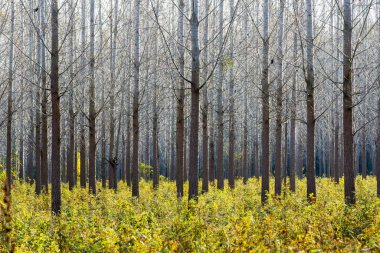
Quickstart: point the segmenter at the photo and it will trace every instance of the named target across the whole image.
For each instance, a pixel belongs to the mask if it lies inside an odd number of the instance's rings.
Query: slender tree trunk
[[[153,122],[152,131],[153,153],[153,189],[157,189],[159,185],[159,173],[158,152],[158,119],[157,98],[157,74],[158,56],[157,39],[155,39],[154,42],[153,49],[155,60],[153,68]],[[159,8],[159,1],[157,0],[156,3],[156,12],[158,16]]]
[[[35,170],[36,174],[35,189],[36,194],[41,194],[41,104],[40,87],[36,87],[36,91],[35,108],[36,112],[35,113],[36,117],[35,130],[36,128],[35,139]],[[44,71],[41,67],[41,53],[43,45],[42,46],[40,26],[37,29],[38,36],[37,51],[37,79],[38,79],[37,83],[39,83],[41,79],[42,72]]]
[[[209,138],[208,131],[208,108],[209,104],[208,99],[207,84],[203,88],[203,94],[202,92],[203,97],[202,120],[202,192],[208,192],[209,171],[208,170],[208,152],[209,154],[208,147]],[[209,8],[209,0],[205,0],[205,15],[206,15],[204,23],[204,36],[203,40],[204,54],[204,64],[205,64],[203,73],[204,81],[206,81],[208,74],[208,38]]]
[[[117,160],[118,153],[114,152],[115,146],[115,115],[114,117],[115,111],[115,85],[116,79],[115,81],[116,69],[116,51],[117,31],[118,19],[117,15],[118,5],[118,0],[115,0],[114,13],[114,24],[113,31],[111,31],[111,38],[110,42],[111,48],[111,85],[110,92],[111,90],[110,97],[110,136],[109,161],[109,188],[116,190],[117,188],[117,164],[118,158]],[[112,27],[112,22],[111,25]]]
[[[48,193],[48,141],[47,110],[47,80],[45,64],[45,46],[43,45],[41,47],[41,72],[42,92],[41,115],[41,175],[41,187],[44,192]],[[41,39],[43,44],[45,40],[45,0],[40,0],[40,30],[42,33]]]
[[[268,63],[269,45],[269,0],[264,0],[263,11],[263,34],[262,69],[261,85],[262,87],[262,136],[262,179],[261,202],[263,203],[267,202],[267,195],[269,192],[269,84],[268,77],[269,67]]]
[[[89,92],[90,99],[89,102],[89,162],[89,189],[92,194],[96,194],[96,174],[95,176],[96,170],[95,166],[96,156],[96,122],[95,99],[96,99],[95,94],[95,52],[94,48],[95,38],[95,26],[94,21],[95,9],[95,5],[94,0],[90,0],[90,61],[90,69]]]
[[[197,199],[198,195],[198,149],[199,121],[199,108],[200,96],[199,77],[200,61],[199,57],[200,53],[199,46],[199,35],[198,4],[198,0],[192,0],[191,5],[192,12],[190,20],[191,48],[192,63],[191,66],[191,94],[190,133],[189,160],[189,199]]]
[[[292,84],[292,89],[291,93],[292,99],[291,107],[290,132],[290,172],[290,190],[295,193],[296,182],[295,178],[296,154],[296,140],[295,136],[296,124],[296,120],[297,100],[296,96],[297,82],[297,73],[296,68],[293,69]],[[296,64],[297,62],[298,38],[297,40],[298,32],[293,32],[293,63]],[[298,14],[298,1],[294,1],[294,7]]]
[[[312,5],[311,0],[306,0],[306,17],[307,21],[306,30],[306,35],[307,47],[306,52],[307,56],[306,77],[306,85],[307,99],[306,103],[307,107],[306,109],[307,113],[307,166],[306,170],[307,184],[307,195],[308,201],[313,201],[316,197],[315,172],[315,159],[314,155],[315,143],[315,126],[314,103],[314,65],[313,60],[314,56],[313,33],[313,20]]]
[[[243,183],[246,184],[248,180],[249,175],[248,156],[248,74],[249,76],[248,69],[248,50],[249,44],[248,37],[249,39],[248,32],[248,10],[245,10],[245,14],[243,22],[243,28],[245,41],[244,66],[244,96],[243,100],[244,110],[243,135],[243,152],[242,163],[243,179]]]
[[[348,204],[353,204],[356,202],[355,195],[354,169],[353,166],[353,146],[352,117],[352,28],[351,5],[351,0],[344,0],[343,5],[343,14],[344,22],[343,37],[344,41],[343,46],[343,131],[344,153],[344,190],[345,202]]]
[[[209,107],[211,123],[210,121],[209,143],[209,157],[208,155],[209,160],[208,164],[209,168],[208,167],[209,175],[209,180],[211,184],[214,184],[215,176],[215,141],[214,122],[213,124],[214,118],[214,107],[212,102],[210,102]],[[213,97],[212,94],[211,92],[210,97]],[[211,98],[210,101],[212,100]]]
[[[81,120],[80,118],[81,123],[80,140],[80,185],[82,188],[86,188],[86,182],[87,178],[86,171],[86,150],[85,127],[85,113],[84,110],[81,114]],[[86,47],[86,0],[82,0],[82,17],[81,40],[82,44],[81,61],[81,67],[80,76],[82,84],[82,95],[85,96],[85,79],[84,75],[86,67],[85,59]],[[82,101],[82,111],[85,107],[85,101],[83,96]]]
[[[281,163],[282,159],[282,101],[283,97],[282,84],[282,79],[283,65],[282,61],[283,55],[283,41],[284,19],[284,0],[280,0],[280,7],[278,21],[278,46],[277,65],[277,93],[276,128],[276,147],[275,170],[275,194],[280,196],[281,192],[281,186],[282,182],[281,177],[282,166],[285,165]]]
[[[8,188],[7,194],[11,196],[12,184],[12,125],[13,107],[12,109],[13,101],[12,97],[13,95],[13,70],[14,48],[14,25],[15,15],[14,0],[11,0],[11,12],[10,29],[11,33],[9,43],[9,59],[8,82],[8,93],[7,124],[7,136],[6,159],[6,166],[7,190]]]
[[[184,170],[184,165],[185,161],[184,157],[185,147],[185,127],[184,110],[185,88],[183,76],[184,74],[184,23],[183,19],[184,11],[184,0],[179,0],[178,38],[179,43],[178,47],[179,57],[179,70],[181,75],[179,79],[180,85],[178,92],[177,99],[177,108],[176,131],[176,179],[177,193],[177,197],[183,197]]]
[[[229,186],[232,190],[235,186],[234,177],[234,161],[235,141],[235,137],[234,106],[234,90],[233,67],[233,62],[229,69],[229,100],[230,98],[229,105],[229,147],[228,174],[228,178]],[[230,30],[233,35],[233,24],[234,16],[233,18],[234,8],[234,1],[230,0]],[[234,42],[233,40],[234,36],[230,36],[229,58],[233,61],[233,52]]]
[[[58,35],[58,12],[59,12],[57,0],[52,0],[51,5],[51,27],[52,31],[51,40],[51,72],[50,76],[51,82],[51,90],[52,112],[52,126],[51,155],[52,177],[52,212],[56,214],[60,214],[61,204],[61,197],[60,164],[60,107],[59,84],[59,58]]]
[[[132,174],[132,196],[139,197],[139,173],[138,158],[139,154],[138,150],[139,138],[139,79],[140,63],[139,58],[140,54],[139,47],[139,41],[140,9],[140,0],[135,0],[134,13],[134,80],[133,103],[133,143],[132,166],[133,169]]]
[[[74,77],[73,66],[70,66],[69,73],[70,71],[69,104],[69,139],[67,151],[67,180],[69,183],[69,189],[72,190],[75,184],[74,179],[74,170],[76,169],[74,160],[75,154],[74,156],[75,150],[75,117],[73,105],[74,103],[74,88],[73,81]],[[69,62],[72,63],[74,59],[74,37],[73,33],[74,32],[70,33],[69,44],[70,51],[69,58]],[[73,0],[70,0],[70,11],[72,12],[74,11]],[[70,25],[73,32],[75,23],[70,20]]]
[[[217,179],[217,189],[223,189],[224,187],[223,152],[224,128],[223,117],[224,113],[223,104],[223,62],[219,60],[218,63],[218,71],[217,76],[218,74],[217,95],[217,144],[216,142],[217,148],[217,159],[216,163]],[[221,0],[219,4],[219,43],[218,41],[219,50],[222,50],[223,44],[223,8],[224,0]]]

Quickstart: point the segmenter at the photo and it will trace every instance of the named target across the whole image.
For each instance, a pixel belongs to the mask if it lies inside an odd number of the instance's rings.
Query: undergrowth
[[[200,196],[197,203],[177,199],[175,183],[162,179],[158,190],[154,192],[150,182],[140,181],[140,199],[132,199],[130,190],[122,181],[116,194],[113,190],[103,189],[99,183],[97,196],[90,195],[86,189],[76,188],[70,193],[67,185],[63,183],[62,194],[62,212],[60,217],[52,216],[50,209],[50,195],[35,195],[33,185],[16,181],[12,188],[12,204],[10,208],[10,224],[0,221],[0,231],[9,231],[1,234],[3,242],[6,236],[12,240],[16,252],[252,252],[273,250],[288,251],[335,252],[380,251],[380,202],[376,196],[376,181],[373,176],[366,179],[356,178],[357,204],[351,207],[345,206],[343,198],[343,181],[338,185],[326,178],[317,180],[317,199],[315,204],[309,204],[306,200],[306,180],[297,180],[297,193],[286,192],[282,197],[278,198],[271,195],[266,205],[260,204],[260,181],[251,178],[245,186],[241,180],[237,180],[235,189],[220,191],[211,185],[209,193]],[[7,252],[5,244],[0,244],[0,252]],[[4,184],[5,176],[3,172],[0,176],[0,184]],[[0,200],[4,200],[4,193],[0,193]]]

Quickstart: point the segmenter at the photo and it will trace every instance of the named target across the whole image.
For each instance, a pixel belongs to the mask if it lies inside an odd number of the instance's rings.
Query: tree
[[[178,39],[179,75],[180,73],[179,82],[179,88],[177,94],[177,107],[176,130],[176,178],[177,196],[182,198],[183,194],[184,168],[185,158],[184,160],[185,144],[184,146],[185,138],[185,131],[184,110],[185,86],[183,77],[184,73],[184,17],[184,0],[179,0],[179,6],[178,29]]]
[[[74,75],[74,70],[71,64],[69,71],[70,78],[71,82],[69,88],[69,118],[68,122],[69,126],[69,140],[67,150],[67,180],[69,184],[69,189],[72,190],[75,184],[74,171],[76,169],[74,160],[75,154],[74,156],[75,150],[75,124],[74,101],[74,87],[73,83]],[[69,62],[73,62],[74,58],[74,33],[72,32],[70,33],[69,44],[70,51],[69,58]],[[73,0],[70,0],[70,11],[72,12],[74,11]],[[73,32],[75,23],[71,19],[70,24],[70,28]]]
[[[264,0],[263,11],[263,29],[262,38],[263,42],[262,57],[262,72],[261,76],[262,96],[262,136],[261,134],[262,142],[262,181],[261,198],[261,202],[264,203],[267,201],[267,195],[269,192],[269,81],[268,81],[269,63],[268,59],[269,49],[269,0]]]
[[[41,165],[40,169],[41,173],[41,186],[42,190],[46,193],[48,192],[48,134],[47,119],[48,115],[47,108],[47,79],[45,63],[45,33],[46,35],[45,28],[46,27],[45,20],[45,0],[40,0],[40,7],[39,11],[40,15],[40,26],[39,31],[40,29],[41,43],[41,55],[40,53],[41,61],[41,76],[42,90],[41,113],[41,159]]]
[[[190,33],[191,35],[191,56],[192,60],[191,65],[191,97],[190,128],[189,165],[189,199],[196,199],[198,195],[198,145],[199,123],[199,111],[200,89],[199,75],[200,65],[199,54],[200,56],[198,32],[199,27],[198,10],[198,0],[192,0],[191,3]]]
[[[82,86],[81,111],[80,123],[81,127],[80,134],[80,185],[84,189],[86,186],[87,177],[86,164],[86,153],[85,120],[85,110],[84,112],[85,104],[85,77],[84,75],[86,68],[85,56],[86,54],[86,0],[82,0],[81,7],[81,13],[82,17],[81,22],[81,41],[82,45],[81,49],[80,62],[81,67],[80,74],[80,81]]]
[[[13,94],[13,78],[14,66],[13,62],[14,52],[14,25],[15,15],[14,0],[11,0],[11,11],[10,34],[11,32],[9,43],[9,56],[8,79],[8,84],[7,117],[7,132],[6,163],[6,174],[7,194],[11,195],[12,185],[12,119],[13,111],[12,106],[13,102],[12,98]]]
[[[280,0],[280,7],[278,21],[278,38],[277,73],[277,96],[276,103],[277,101],[276,120],[276,147],[275,170],[275,194],[280,196],[281,192],[281,173],[283,164],[281,163],[282,159],[282,108],[283,92],[282,88],[283,84],[283,41],[284,19],[284,0]]]
[[[61,206],[61,201],[60,160],[60,105],[59,82],[59,58],[58,35],[58,13],[59,15],[58,0],[52,0],[51,5],[51,71],[50,76],[51,90],[52,112],[52,130],[51,134],[52,138],[51,143],[51,155],[52,177],[52,212],[55,214],[60,214]]]
[[[217,146],[217,159],[216,163],[217,181],[217,189],[224,189],[224,181],[223,158],[223,147],[224,149],[223,143],[224,135],[223,131],[224,127],[223,118],[224,113],[223,104],[223,62],[219,60],[218,63],[218,72],[217,74],[218,78],[217,83],[218,81],[217,88]],[[218,44],[220,51],[223,46],[223,8],[224,0],[221,0],[219,4],[219,35]]]
[[[209,139],[208,126],[208,99],[207,86],[204,86],[202,94],[203,96],[202,100],[203,104],[202,113],[202,192],[208,192],[209,171],[208,164],[208,151],[209,153],[208,146]],[[204,23],[204,31],[203,44],[204,48],[203,59],[204,63],[203,72],[203,79],[207,81],[208,75],[208,63],[209,65],[208,58],[208,32],[209,14],[208,16],[209,10],[209,1],[207,0],[205,2],[205,11],[206,15]]]
[[[352,112],[353,107],[352,98],[352,27],[351,4],[351,0],[343,0],[343,18],[344,22],[343,35],[343,137],[344,159],[344,190],[345,202],[348,204],[353,204],[356,202],[355,195],[354,169],[353,166],[353,151]]]
[[[314,55],[313,20],[313,16],[312,5],[311,0],[306,0],[306,41],[307,45],[306,52],[306,71],[305,75],[306,89],[306,101],[307,123],[307,166],[306,170],[307,186],[307,197],[309,201],[313,201],[316,196],[315,173],[315,160],[314,156],[315,144],[315,132],[314,99]]]
[[[95,98],[96,100],[95,93],[95,56],[94,52],[95,34],[94,14],[95,10],[95,0],[90,0],[90,61],[90,72],[89,93],[90,97],[89,106],[89,118],[88,116],[89,124],[89,189],[92,194],[96,194],[96,183],[95,172],[96,150],[96,119]]]
[[[234,177],[234,169],[235,165],[234,162],[235,156],[234,158],[235,142],[235,132],[234,105],[235,101],[234,100],[234,79],[233,75],[234,67],[233,61],[234,53],[234,36],[230,36],[229,55],[229,60],[233,62],[229,68],[229,149],[228,172],[228,178],[229,186],[232,190],[235,186]],[[233,34],[234,8],[234,1],[230,0],[230,20],[231,34]]]
[[[140,0],[135,0],[134,5],[134,55],[133,60],[134,58],[134,73],[133,80],[134,78],[133,101],[133,123],[132,121],[133,129],[133,143],[132,166],[132,196],[139,197],[139,168],[138,159],[139,151],[138,153],[139,131],[139,82],[140,60],[139,41],[140,7]]]

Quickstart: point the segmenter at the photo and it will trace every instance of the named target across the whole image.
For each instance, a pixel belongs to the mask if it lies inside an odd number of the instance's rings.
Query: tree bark
[[[96,169],[95,165],[96,157],[96,122],[95,99],[96,99],[95,94],[95,52],[94,48],[95,38],[95,25],[94,21],[95,5],[94,0],[90,0],[90,61],[90,69],[89,92],[89,119],[88,117],[89,125],[89,190],[91,194],[96,194]]]
[[[176,131],[176,177],[177,197],[182,197],[184,192],[183,190],[184,176],[184,165],[185,161],[184,157],[185,147],[185,127],[184,110],[185,88],[183,76],[184,74],[184,25],[183,21],[184,9],[184,0],[179,0],[178,38],[179,43],[178,47],[179,57],[179,67],[180,75],[179,79],[180,85],[177,96],[177,108]]]
[[[314,56],[313,27],[313,20],[312,5],[311,0],[306,0],[306,17],[307,21],[306,28],[306,35],[307,47],[306,52],[307,60],[306,81],[306,91],[307,99],[306,103],[307,107],[306,109],[307,113],[307,166],[306,170],[307,184],[307,195],[308,201],[313,201],[316,197],[315,172],[315,159],[314,155],[315,143],[315,126],[314,103],[314,65],[313,60]]]
[[[217,176],[217,188],[222,190],[224,187],[224,179],[223,158],[223,152],[224,132],[224,128],[223,117],[224,113],[223,104],[223,62],[219,59],[218,64],[217,97],[217,154],[216,168]],[[219,50],[222,50],[223,44],[223,8],[224,0],[221,0],[219,4],[219,40],[218,42]]]
[[[190,20],[191,48],[192,63],[191,66],[191,93],[190,134],[189,140],[190,144],[189,149],[189,199],[197,199],[198,195],[198,151],[199,121],[199,107],[200,97],[199,76],[200,62],[199,57],[200,53],[199,46],[199,37],[198,32],[199,28],[198,11],[198,0],[192,0],[191,4],[192,12]]]
[[[343,39],[344,40],[343,45],[343,130],[344,166],[344,195],[346,204],[353,204],[356,202],[355,195],[354,169],[353,166],[353,146],[352,117],[352,28],[351,5],[351,0],[344,0],[343,5],[343,16],[344,20]]]
[[[73,66],[70,66],[69,73],[70,71],[69,103],[69,140],[67,150],[67,180],[69,184],[69,190],[72,190],[75,184],[74,179],[74,170],[76,169],[74,160],[75,158],[75,117],[73,105],[74,103],[74,88],[73,81],[74,77]],[[69,62],[72,63],[74,59],[74,37],[73,33],[74,32],[70,33],[69,44],[70,51],[69,58]],[[72,12],[74,11],[73,0],[70,0],[70,11]],[[70,21],[70,25],[72,30],[74,31],[74,27],[75,23],[72,21]]]
[[[83,113],[82,111],[80,121],[81,121],[80,142],[80,185],[82,188],[86,188],[87,175],[86,174],[86,150],[85,127],[85,114],[84,110],[85,106],[85,102],[84,98],[85,92],[85,79],[84,75],[86,67],[85,59],[86,45],[86,0],[82,0],[82,10],[81,39],[82,46],[81,57],[81,67],[80,76],[82,84],[82,107]]]
[[[268,77],[269,67],[268,63],[269,45],[269,0],[264,0],[263,11],[263,33],[262,70],[261,82],[262,90],[262,148],[262,178],[261,201],[262,203],[266,203],[268,198],[267,194],[269,193],[269,84]]]
[[[292,89],[291,93],[292,99],[291,107],[290,132],[290,169],[290,190],[295,193],[296,182],[295,178],[296,154],[296,140],[295,136],[296,124],[296,120],[297,100],[296,96],[297,82],[297,76],[296,65],[293,70],[292,83]],[[297,64],[297,57],[298,43],[297,36],[298,36],[297,32],[293,32],[293,64]],[[294,7],[297,15],[298,11],[298,1],[296,0],[294,3]]]
[[[51,40],[51,72],[50,76],[51,82],[51,90],[52,112],[52,126],[51,155],[52,177],[52,212],[56,214],[60,214],[61,206],[61,202],[60,159],[60,107],[59,84],[59,58],[58,35],[58,12],[59,12],[57,0],[52,0],[51,5],[51,27],[52,31]]]
[[[282,101],[283,97],[282,84],[282,79],[283,65],[282,61],[283,55],[283,48],[282,43],[283,45],[284,15],[284,0],[280,0],[280,7],[278,21],[278,40],[277,71],[277,96],[276,103],[277,101],[276,120],[276,143],[275,174],[275,194],[280,196],[281,192],[281,188],[282,182],[281,178],[282,166],[285,166],[282,163]]]
[[[234,106],[234,93],[233,64],[233,52],[234,42],[233,40],[234,36],[230,36],[229,57],[232,62],[232,64],[229,69],[229,139],[228,174],[228,178],[229,186],[231,189],[235,188],[234,174],[234,161],[235,141],[235,137]],[[233,35],[233,24],[234,16],[233,18],[234,8],[234,1],[230,0],[230,31]]]
[[[7,130],[6,163],[6,176],[7,190],[8,188],[7,194],[11,196],[12,184],[12,131],[13,101],[12,97],[13,95],[13,70],[14,48],[14,25],[15,15],[14,0],[11,0],[11,10],[10,31],[11,33],[9,43],[9,58],[8,81],[8,97],[7,104],[8,102],[7,111]]]
[[[134,80],[133,103],[133,143],[132,166],[133,169],[132,174],[132,197],[139,197],[139,169],[138,158],[139,154],[138,150],[139,138],[139,80],[140,62],[139,58],[140,54],[139,47],[139,33],[140,17],[139,19],[140,13],[140,0],[135,0],[134,13]]]
[[[45,38],[45,26],[46,28],[45,19],[45,0],[40,0],[40,28],[42,44],[41,49],[41,72],[42,92],[41,115],[41,188],[44,192],[48,193],[48,140],[47,111],[47,81],[45,63],[45,48],[44,44]]]
[[[208,162],[208,152],[209,154],[208,147],[209,138],[208,131],[208,108],[209,104],[208,100],[207,85],[203,86],[203,94],[202,92],[203,97],[202,120],[202,193],[208,192],[209,171]],[[205,17],[203,45],[204,49],[204,57],[203,61],[205,65],[203,68],[203,78],[205,82],[208,76],[208,38],[209,8],[209,0],[205,0]]]

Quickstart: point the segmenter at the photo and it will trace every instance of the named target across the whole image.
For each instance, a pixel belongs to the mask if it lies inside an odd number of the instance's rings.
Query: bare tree
[[[216,163],[217,181],[217,189],[224,189],[224,181],[223,158],[223,152],[224,126],[223,117],[224,113],[223,104],[223,61],[218,61],[218,72],[217,74],[218,78],[217,83],[218,81],[217,88],[217,159]],[[223,10],[224,0],[221,0],[219,4],[219,35],[218,44],[220,51],[223,46]]]
[[[268,78],[269,66],[268,62],[269,46],[269,0],[264,0],[263,9],[263,29],[262,38],[263,42],[262,57],[262,74],[261,78],[262,94],[262,136],[261,134],[262,142],[262,179],[261,202],[264,203],[267,201],[267,195],[269,192],[269,82]]]
[[[190,33],[191,35],[191,59],[192,57],[191,66],[191,97],[190,128],[190,135],[189,140],[190,144],[189,149],[189,199],[196,199],[198,195],[198,146],[199,124],[199,113],[200,91],[199,73],[200,71],[200,61],[199,57],[200,53],[199,46],[199,36],[198,32],[199,28],[198,7],[198,0],[192,0],[191,3]]]
[[[281,163],[282,159],[282,108],[283,92],[282,88],[283,84],[283,41],[284,19],[284,0],[280,0],[278,23],[278,41],[277,64],[277,96],[276,103],[277,101],[276,120],[276,147],[275,170],[275,194],[280,196],[281,192],[281,173],[283,164]]]
[[[352,98],[352,27],[351,4],[351,0],[343,0],[343,18],[344,22],[343,35],[343,101],[343,131],[344,165],[344,190],[345,202],[348,204],[353,204],[356,202],[355,195],[354,169],[353,166],[353,150],[352,111],[353,107]]]
[[[94,51],[95,35],[95,26],[94,21],[95,5],[94,0],[90,0],[90,61],[90,68],[89,97],[90,95],[89,102],[89,118],[88,116],[89,124],[89,189],[92,194],[96,194],[96,183],[95,172],[96,150],[96,121],[95,98],[96,100],[95,93],[95,55]]]
[[[314,97],[314,55],[313,20],[313,15],[312,4],[311,0],[306,0],[306,41],[307,45],[306,52],[306,62],[307,60],[305,77],[306,87],[306,101],[307,123],[307,166],[306,170],[307,186],[307,197],[309,201],[313,201],[316,196],[315,173],[315,159],[314,155],[315,145],[315,132]]]
[[[134,7],[134,68],[134,79],[133,102],[133,123],[132,121],[133,129],[133,143],[132,166],[132,196],[139,197],[139,168],[138,159],[139,151],[138,153],[139,131],[139,81],[140,63],[139,54],[140,56],[139,43],[139,36],[140,14],[140,0],[135,0]]]
[[[177,108],[176,131],[176,176],[177,196],[182,198],[183,194],[184,170],[185,161],[184,157],[185,147],[185,126],[184,111],[185,87],[184,80],[182,77],[184,74],[184,22],[184,0],[179,0],[179,6],[178,29],[178,37],[179,69],[180,73],[179,82],[179,88],[177,94]]]
[[[60,106],[59,83],[59,58],[58,35],[58,13],[59,15],[58,0],[52,0],[51,3],[51,71],[50,75],[51,85],[52,117],[52,126],[51,155],[52,177],[52,212],[56,214],[60,214],[61,206],[61,201],[60,160]]]
[[[12,185],[12,120],[13,110],[12,108],[13,102],[12,98],[13,94],[13,78],[14,66],[13,62],[14,54],[14,25],[15,15],[14,0],[11,0],[11,11],[10,34],[11,32],[9,43],[9,55],[8,78],[8,97],[7,104],[8,102],[7,111],[7,137],[6,158],[6,162],[7,190],[8,188],[7,194],[11,195]]]

